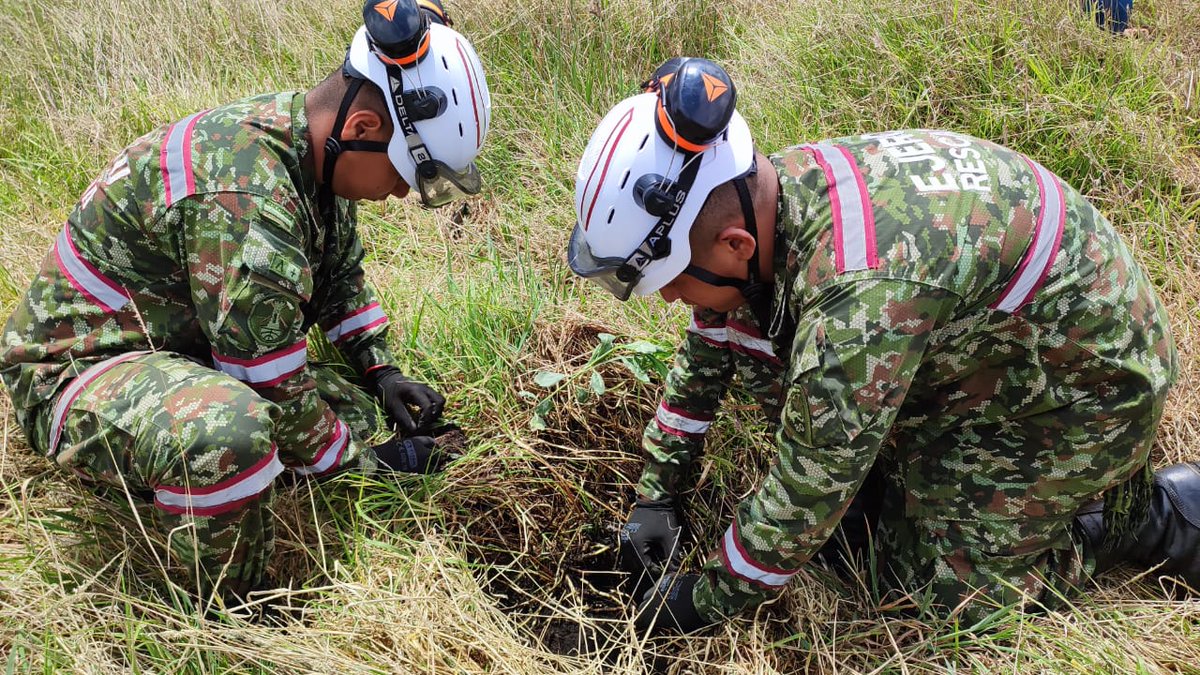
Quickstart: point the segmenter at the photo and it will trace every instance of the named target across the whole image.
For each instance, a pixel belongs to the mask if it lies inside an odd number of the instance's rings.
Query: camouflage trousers
[[[971,625],[1002,606],[1034,606],[1052,609],[1072,594],[1095,572],[1095,559],[1071,524],[1077,511],[1100,498],[1120,504],[1133,521],[1146,512],[1149,496],[1148,457],[1166,393],[1116,405],[1086,402],[1017,420],[932,432],[919,429],[895,434],[890,450],[882,452],[864,486],[873,494],[860,493],[850,511],[861,513],[861,502],[873,503],[879,518],[866,539],[863,522],[843,522],[833,539],[870,541],[861,558],[873,559],[872,568],[882,591],[893,598],[909,596],[917,608],[938,616],[956,616]],[[728,575],[718,556],[704,564],[705,578],[697,585],[694,598],[700,611],[715,620],[768,600],[778,592]],[[1119,525],[1121,535],[1133,525]]]
[[[274,519],[271,510],[275,483],[289,461],[286,453],[276,448],[271,436],[281,409],[243,383],[184,356],[164,351],[123,355],[82,374],[40,412],[34,427],[51,435],[34,446],[57,447],[51,461],[94,485],[108,488],[104,493],[149,515],[149,527],[166,542],[170,570],[187,570],[187,577],[178,582],[203,594],[219,586],[222,592],[243,595],[261,582],[274,546]],[[358,439],[368,439],[377,427],[376,406],[371,396],[338,373],[333,365],[309,364],[319,393]],[[344,457],[343,466],[371,469],[370,458]]]

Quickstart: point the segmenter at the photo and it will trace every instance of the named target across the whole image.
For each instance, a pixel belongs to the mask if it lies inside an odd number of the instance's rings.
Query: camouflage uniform
[[[772,157],[781,185],[777,223],[774,302],[769,326],[759,326],[746,306],[726,315],[697,311],[667,382],[666,396],[643,438],[650,461],[639,485],[641,495],[654,500],[674,493],[701,443],[731,376],[740,374],[776,426],[777,457],[758,490],[742,501],[693,595],[698,609],[712,620],[759,603],[774,594],[826,542],[873,465],[884,475],[884,509],[875,538],[884,581],[903,591],[923,593],[944,611],[958,607],[969,620],[988,612],[989,600],[1005,604],[1031,599],[1048,603],[1092,571],[1080,545],[1072,539],[1071,520],[1081,506],[1107,493],[1115,526],[1144,512],[1149,450],[1177,364],[1165,314],[1148,280],[1110,224],[1080,195],[1031,159],[984,141],[949,132],[907,131],[851,137],[791,148]]]
[[[268,513],[274,479],[286,469],[302,475],[322,475],[348,467],[371,467],[373,458],[362,441],[375,429],[375,405],[370,397],[329,368],[308,364],[306,335],[317,324],[360,373],[394,361],[386,345],[386,317],[364,279],[354,205],[338,198],[325,214],[319,208],[303,93],[291,92],[259,96],[199,113],[145,135],[123,151],[84,194],[3,333],[0,371],[33,448],[91,480],[128,487],[153,499],[161,512],[161,526],[172,533],[172,551],[212,576],[222,572],[236,591],[256,584],[273,543]]]

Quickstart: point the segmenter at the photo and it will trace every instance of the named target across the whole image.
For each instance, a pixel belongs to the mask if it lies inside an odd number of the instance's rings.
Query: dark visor
[[[476,164],[471,163],[463,171],[455,171],[439,160],[428,160],[417,166],[417,182],[422,201],[425,206],[435,208],[443,206],[455,200],[480,193],[482,183]]]
[[[596,282],[621,301],[627,300],[642,277],[641,272],[636,272],[629,281],[623,281],[617,276],[627,264],[627,258],[617,257],[598,257],[594,255],[585,237],[583,227],[577,222],[570,239],[568,249],[568,262],[572,270],[576,275]]]

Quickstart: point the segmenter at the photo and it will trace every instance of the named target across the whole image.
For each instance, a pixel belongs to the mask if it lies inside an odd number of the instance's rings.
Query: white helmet
[[[688,232],[712,189],[749,172],[754,164],[753,142],[745,120],[735,111],[736,92],[726,72],[706,59],[671,59],[645,84],[649,91],[623,100],[607,114],[591,137],[576,174],[575,208],[577,221],[568,249],[568,261],[575,274],[596,281],[621,300],[656,292],[690,266],[691,254]]]
[[[348,51],[344,68],[346,75],[374,83],[384,94],[395,130],[385,152],[403,179],[419,191],[424,206],[441,206],[460,196],[478,193],[482,182],[473,161],[481,149],[490,124],[491,99],[481,63],[470,42],[454,30],[438,22],[430,7],[419,8],[416,0],[367,0],[364,9],[364,25],[356,34]],[[335,123],[333,138],[343,149],[372,149],[340,141],[341,127]]]

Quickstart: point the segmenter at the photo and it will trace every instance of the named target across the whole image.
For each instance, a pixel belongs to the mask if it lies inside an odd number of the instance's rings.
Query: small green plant
[[[535,431],[547,429],[546,417],[553,409],[558,392],[568,388],[569,384],[586,380],[587,384],[575,389],[575,399],[577,403],[585,403],[593,396],[603,396],[609,388],[600,368],[612,364],[622,366],[639,382],[646,384],[662,380],[669,370],[672,348],[646,340],[637,340],[626,343],[617,343],[617,337],[608,333],[599,333],[598,342],[587,362],[569,374],[546,370],[538,371],[533,378],[534,384],[551,392],[539,400],[534,392],[522,391],[521,396],[529,400],[537,400],[530,424]]]

